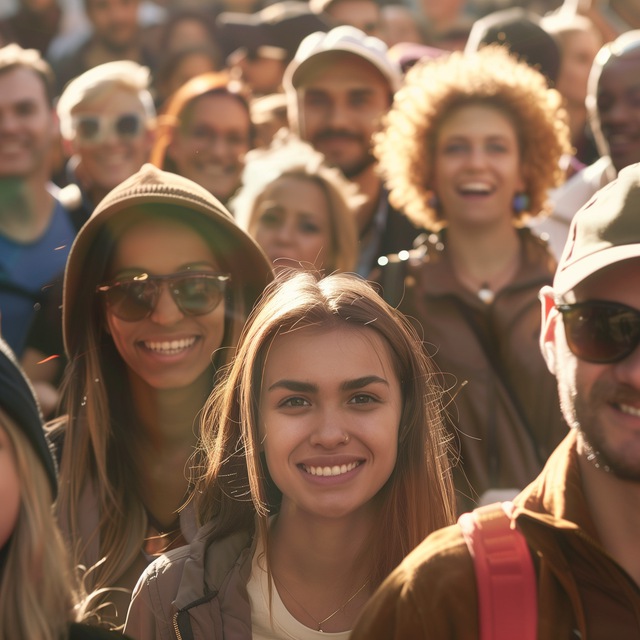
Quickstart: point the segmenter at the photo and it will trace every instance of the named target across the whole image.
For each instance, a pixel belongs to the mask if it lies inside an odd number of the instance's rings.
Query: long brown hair
[[[112,587],[140,554],[147,527],[147,516],[139,495],[131,432],[135,426],[132,395],[124,362],[106,328],[103,309],[97,298],[96,287],[105,281],[110,260],[117,243],[130,227],[143,219],[172,218],[194,229],[210,246],[221,265],[232,277],[225,304],[225,331],[222,345],[212,357],[211,385],[216,371],[229,361],[247,315],[259,292],[242,269],[242,263],[251,264],[246,247],[242,248],[222,226],[187,208],[170,205],[151,204],[128,208],[104,224],[93,240],[81,265],[70,260],[66,270],[82,268],[83,273],[74,296],[65,296],[65,316],[69,319],[65,333],[69,361],[62,387],[62,408],[65,415],[50,425],[54,439],[64,439],[61,458],[58,509],[61,527],[72,544],[72,551],[77,565],[96,561],[95,553],[106,562],[88,566],[87,583],[91,590]],[[93,491],[96,503],[89,506],[97,511],[97,525],[87,538],[81,524],[88,517],[82,501],[86,491]]]
[[[214,521],[210,539],[218,539],[240,529],[252,530],[257,513],[261,533],[267,541],[267,517],[278,510],[279,497],[259,452],[259,400],[264,366],[271,343],[282,332],[309,325],[328,327],[344,324],[369,328],[377,332],[389,346],[403,393],[397,460],[392,476],[378,495],[380,508],[377,526],[368,544],[372,581],[375,586],[429,533],[454,521],[455,508],[447,452],[447,438],[442,418],[442,392],[435,370],[416,333],[404,316],[385,303],[370,284],[351,274],[334,274],[320,280],[310,272],[284,273],[266,291],[246,326],[224,383],[216,387],[205,407],[201,432],[205,464],[196,487],[198,512],[201,523]]]

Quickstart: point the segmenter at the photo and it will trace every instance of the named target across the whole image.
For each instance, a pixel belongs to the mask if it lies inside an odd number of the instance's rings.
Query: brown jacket
[[[514,500],[516,507],[513,516],[527,540],[533,556],[538,578],[539,639],[628,640],[640,638],[640,588],[632,579],[601,547],[583,495],[576,450],[576,434],[572,431],[551,456],[541,475]],[[473,563],[458,526],[453,525],[432,534],[404,560],[379,589],[360,616],[351,640],[478,640],[478,609]]]
[[[443,383],[455,400],[448,407],[449,424],[461,459],[454,471],[460,512],[475,507],[475,498],[491,488],[514,488],[514,495],[536,477],[550,454],[563,437],[567,428],[560,411],[555,378],[549,372],[540,352],[539,339],[541,314],[538,294],[541,286],[551,283],[556,264],[546,245],[527,229],[521,229],[522,264],[513,281],[497,293],[492,304],[485,304],[476,295],[459,285],[446,254],[446,234],[431,237],[408,262],[404,296],[399,309],[419,322],[428,350],[443,373]]]

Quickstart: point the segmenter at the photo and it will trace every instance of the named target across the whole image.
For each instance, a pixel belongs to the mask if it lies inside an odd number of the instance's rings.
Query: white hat
[[[315,57],[335,52],[347,52],[359,56],[374,66],[387,80],[393,93],[400,88],[402,81],[402,73],[399,65],[388,57],[386,44],[381,40],[372,36],[368,36],[357,28],[345,25],[337,27],[326,33],[322,32],[316,32],[309,35],[301,42],[293,60],[289,64],[285,72],[283,81],[286,88],[296,89],[301,83],[304,70]]]

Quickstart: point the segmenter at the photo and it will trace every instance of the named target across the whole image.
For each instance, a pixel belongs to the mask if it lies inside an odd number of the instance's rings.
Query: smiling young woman
[[[190,637],[194,629],[218,640],[232,632],[234,638],[316,639],[330,632],[336,640],[346,640],[365,601],[382,580],[426,534],[453,520],[454,506],[438,378],[416,335],[404,317],[386,304],[371,285],[351,274],[336,274],[320,279],[308,272],[281,272],[276,282],[269,286],[245,328],[233,364],[208,401],[202,422],[203,462],[195,493],[201,529],[189,547],[166,554],[149,568],[138,583],[124,630],[138,640]]]
[[[189,541],[196,529],[194,509],[182,509],[190,490],[188,463],[198,439],[197,416],[211,390],[217,370],[229,361],[246,317],[271,275],[270,263],[256,244],[238,227],[229,213],[205,190],[190,181],[146,165],[102,200],[74,242],[64,275],[63,328],[69,364],[63,387],[63,417],[51,426],[60,454],[61,489],[58,507],[60,523],[77,562],[88,569],[87,578],[89,588],[105,588],[104,600],[115,605],[103,610],[104,621],[123,623],[132,588],[142,570],[159,553]]]
[[[442,371],[452,374],[456,409],[448,413],[450,426],[459,441],[460,463],[456,478],[461,511],[470,507],[486,492],[497,489],[513,495],[535,477],[566,429],[558,406],[556,385],[540,354],[537,339],[540,323],[537,297],[539,289],[552,280],[556,262],[545,243],[523,226],[525,220],[545,210],[549,190],[564,178],[559,159],[570,151],[569,134],[560,94],[548,88],[543,74],[510,56],[505,49],[493,46],[468,55],[455,54],[417,66],[410,71],[376,140],[375,150],[390,190],[390,200],[418,225],[432,230],[421,247],[412,253],[399,282],[388,279],[389,270],[383,270],[386,294],[401,299],[400,309],[421,324],[427,341],[436,347],[434,358]],[[399,265],[398,258],[390,258],[389,265]]]

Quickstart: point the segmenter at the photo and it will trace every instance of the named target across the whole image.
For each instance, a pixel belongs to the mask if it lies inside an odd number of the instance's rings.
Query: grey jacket
[[[136,640],[160,639],[165,640],[251,640],[251,610],[246,586],[250,576],[256,538],[249,532],[239,532],[213,542],[206,540],[212,528],[210,524],[202,527],[190,545],[170,552],[154,561],[142,575],[134,591],[125,626],[125,633]]]

